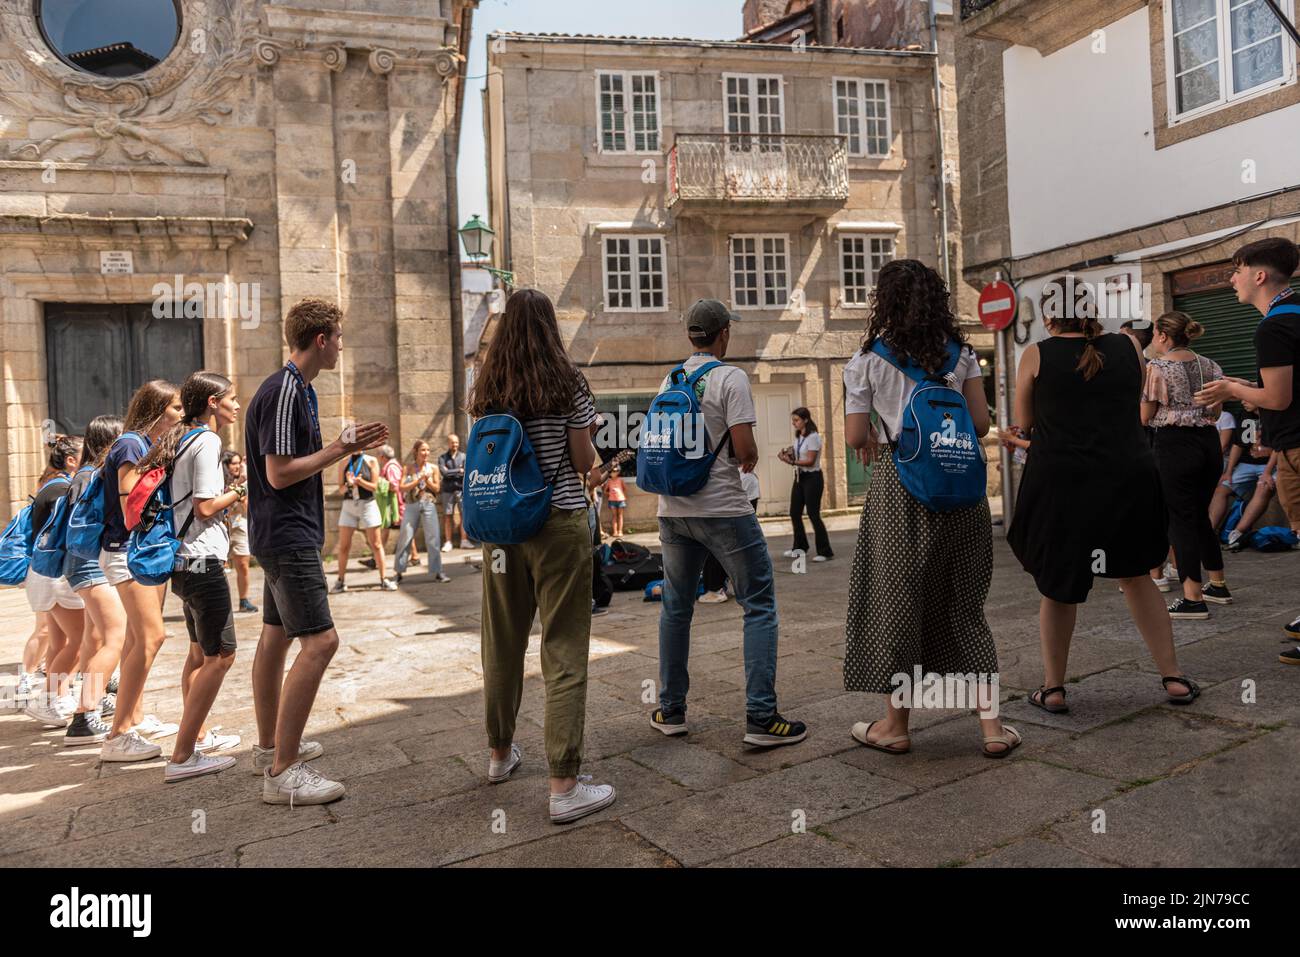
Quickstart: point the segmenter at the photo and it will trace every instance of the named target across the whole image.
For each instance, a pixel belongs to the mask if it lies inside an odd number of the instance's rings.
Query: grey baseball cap
[[[720,301],[713,299],[699,299],[686,312],[683,318],[690,335],[707,336],[712,335],[727,327],[733,321],[740,321],[741,317],[732,312]]]

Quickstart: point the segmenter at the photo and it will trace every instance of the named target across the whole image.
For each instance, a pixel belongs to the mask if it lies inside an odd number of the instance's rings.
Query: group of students
[[[466,455],[460,449],[457,434],[447,435],[447,448],[432,462],[429,442],[417,439],[406,462],[400,461],[391,445],[382,446],[375,457],[364,452],[353,453],[340,466],[338,490],[343,499],[338,521],[338,570],[333,592],[346,592],[348,564],[354,531],[362,530],[372,555],[362,563],[378,571],[381,590],[395,591],[410,565],[420,563],[416,546],[416,533],[422,530],[428,555],[430,579],[441,584],[451,580],[442,569],[442,555],[456,547],[476,548],[478,544],[466,537],[462,544],[461,499]],[[386,555],[391,531],[398,531],[393,576],[386,576]]]
[[[285,316],[290,360],[264,382],[244,412],[247,490],[221,482],[219,430],[241,413],[228,379],[198,372],[180,388],[149,382],[133,399],[123,430],[91,423],[81,461],[98,464],[105,488],[106,518],[98,562],[70,562],[55,591],[80,592],[107,648],[122,634],[122,671],[113,726],[102,732],[104,760],[143,760],[160,753],[139,729],[141,692],[162,638],[162,588],[134,583],[121,554],[126,536],[118,502],[144,467],[169,464],[185,565],[172,576],[192,642],[182,681],[184,708],[167,780],[222,770],[234,760],[213,753],[220,738],[203,726],[235,652],[230,597],[222,576],[230,535],[221,513],[247,498],[252,553],[264,571],[263,627],[252,670],[257,734],[253,765],[268,803],[313,804],[338,800],[345,788],[308,765],[323,749],[301,737],[322,678],[338,645],[323,564],[323,472],[385,444],[388,429],[381,423],[357,425],[326,446],[321,437],[313,378],[338,364],[343,314],[331,303],[305,299]],[[1184,583],[1217,569],[1201,523],[1210,521],[1198,469],[1209,473],[1203,420],[1228,398],[1258,407],[1265,442],[1277,455],[1277,489],[1294,527],[1300,528],[1300,420],[1293,377],[1300,362],[1300,309],[1286,282],[1297,266],[1296,245],[1267,239],[1238,251],[1233,281],[1239,298],[1266,314],[1256,334],[1259,384],[1216,376],[1207,365],[1189,395],[1204,416],[1156,418],[1187,392],[1180,356],[1187,324],[1156,324],[1166,362],[1151,373],[1130,337],[1104,334],[1090,306],[1044,312],[1049,338],[1026,349],[1019,366],[1015,419],[1031,448],[1008,538],[1039,590],[1044,681],[1030,702],[1053,713],[1068,710],[1063,683],[1076,613],[1097,577],[1118,579],[1171,702],[1190,702],[1200,690],[1178,667],[1170,614],[1150,573],[1173,546]],[[959,392],[977,439],[991,427],[978,360],[964,339],[942,278],[917,260],[886,263],[874,289],[864,344],[845,367],[847,443],[873,468],[858,531],[846,607],[845,690],[886,695],[884,716],[848,729],[860,744],[895,756],[910,751],[910,705],[895,696],[899,674],[961,675],[996,686],[999,661],[984,610],[992,572],[992,531],[987,497],[955,509],[933,510],[913,493],[895,460],[917,374]],[[511,295],[475,378],[467,410],[476,418],[511,409],[549,486],[549,507],[535,533],[516,543],[483,542],[481,639],[489,783],[505,782],[524,760],[515,740],[531,627],[539,614],[550,820],[567,823],[612,805],[616,790],[582,775],[592,607],[591,535],[585,486],[605,482],[593,442],[598,420],[588,383],[565,351],[551,301],[536,289]],[[659,696],[648,723],[667,736],[686,734],[692,618],[707,560],[716,561],[742,609],[746,745],[765,749],[804,741],[808,726],[779,712],[776,690],[779,621],[772,559],[745,481],[758,460],[754,398],[746,372],[724,362],[738,317],[717,300],[699,300],[683,317],[693,352],[664,382],[693,381],[711,455],[706,481],[689,495],[659,494],[657,511],[665,574],[659,625]],[[997,715],[996,696],[979,696],[983,755],[1003,759],[1023,742]],[[431,496],[427,445],[419,443],[398,484]],[[397,550],[399,566],[409,544],[405,530],[432,511],[408,506]],[[108,673],[111,649],[82,661],[88,680]],[[287,677],[284,657],[295,638],[301,649]],[[809,462],[805,442],[787,456],[796,464]],[[1158,423],[1154,452],[1142,421]],[[83,713],[97,704],[82,693]],[[1286,629],[1300,638],[1300,619]]]

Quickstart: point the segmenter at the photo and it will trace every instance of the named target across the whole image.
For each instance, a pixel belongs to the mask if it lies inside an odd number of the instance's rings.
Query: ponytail
[[[161,467],[169,471],[173,467],[178,447],[185,434],[206,420],[211,414],[209,410],[209,398],[224,396],[232,386],[231,380],[217,373],[206,371],[198,371],[189,376],[180,389],[180,397],[184,412],[184,418],[160,437],[153,445],[146,456],[135,467],[142,474],[154,468]]]
[[[1081,330],[1086,338],[1085,348],[1075,369],[1082,373],[1085,381],[1089,381],[1102,371],[1104,366],[1105,356],[1096,346],[1094,340],[1104,333],[1104,329],[1099,321],[1093,316],[1088,316],[1083,321]]]

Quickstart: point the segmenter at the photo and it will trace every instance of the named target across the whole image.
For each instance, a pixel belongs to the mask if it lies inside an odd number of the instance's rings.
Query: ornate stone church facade
[[[0,356],[4,369],[0,495],[11,513],[35,488],[49,434],[78,433],[95,414],[123,413],[132,389],[151,377],[179,380],[198,367],[227,373],[245,400],[283,360],[282,313],[299,298],[316,295],[339,302],[346,312],[343,361],[317,381],[326,441],[349,421],[383,419],[404,447],[419,437],[439,437],[453,425],[460,380],[459,277],[455,245],[455,164],[473,0],[134,0],[113,23],[92,0],[0,0]],[[242,447],[238,426],[226,442]]]

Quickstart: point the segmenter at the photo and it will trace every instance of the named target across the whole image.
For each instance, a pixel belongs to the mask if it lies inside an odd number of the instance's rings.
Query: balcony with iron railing
[[[804,134],[718,134],[678,133],[668,158],[668,206],[683,209],[716,209],[742,204],[776,205],[803,210],[833,210],[843,206],[849,195],[846,138],[836,135]]]

